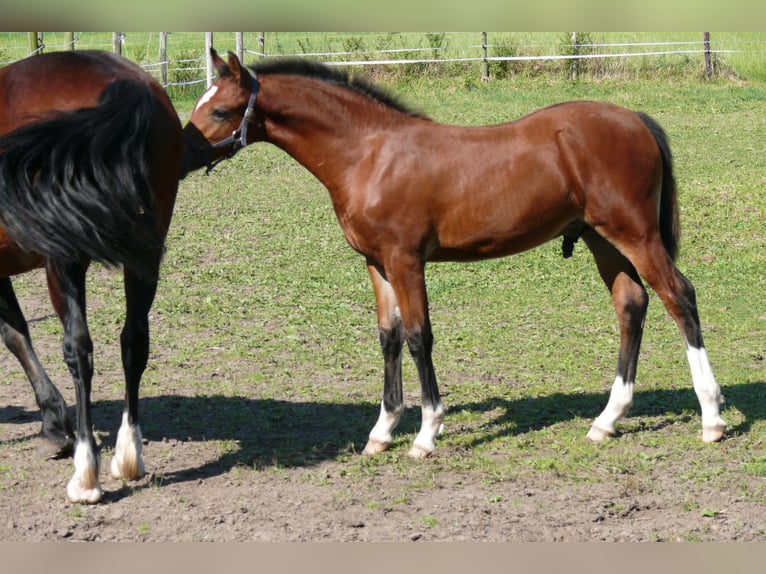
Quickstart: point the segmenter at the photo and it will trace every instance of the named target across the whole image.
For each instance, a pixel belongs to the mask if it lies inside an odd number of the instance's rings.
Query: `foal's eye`
[[[222,122],[226,120],[230,117],[230,113],[223,109],[218,108],[213,110],[212,115],[215,120]]]

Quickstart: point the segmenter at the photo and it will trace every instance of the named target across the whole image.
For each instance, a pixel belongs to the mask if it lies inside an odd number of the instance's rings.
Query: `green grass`
[[[346,245],[324,188],[286,154],[266,144],[253,145],[207,176],[196,172],[182,182],[157,298],[152,312],[153,356],[141,390],[145,402],[144,433],[151,438],[168,416],[180,436],[215,441],[220,458],[258,470],[307,466],[326,460],[341,463],[344,481],[375,481],[385,472],[407,477],[412,488],[434,488],[443,473],[459,473],[486,483],[488,500],[494,483],[531,477],[573,483],[616,481],[626,492],[652,492],[656,472],[672,473],[681,483],[725,485],[742,480],[745,494],[763,500],[764,448],[761,438],[766,431],[766,336],[764,226],[766,215],[766,86],[763,82],[632,80],[621,78],[573,81],[539,76],[482,83],[445,78],[395,79],[390,85],[408,102],[444,122],[473,125],[510,120],[556,101],[587,98],[611,101],[653,114],[668,132],[675,156],[683,233],[679,266],[695,285],[708,351],[728,402],[724,414],[730,425],[729,439],[718,445],[701,445],[699,413],[680,334],[653,293],[646,323],[633,410],[620,426],[623,436],[596,446],[583,440],[591,421],[604,406],[617,362],[618,330],[611,301],[583,244],[577,244],[573,258],[564,261],[557,241],[518,256],[473,264],[438,264],[426,269],[436,343],[433,359],[448,410],[445,433],[437,443],[437,456],[425,466],[404,456],[419,427],[419,392],[413,363],[404,357],[406,410],[391,451],[372,459],[357,456],[374,421],[382,391],[382,361],[377,341],[374,299],[363,260]],[[117,345],[122,316],[120,277],[96,268],[90,283],[91,325],[96,343],[97,385],[111,382],[116,405],[122,386]],[[369,497],[369,508],[388,508],[407,492]],[[35,337],[56,335],[58,326],[52,317],[35,324]],[[41,287],[26,276],[15,282],[21,296]],[[66,372],[57,354],[43,359],[52,371]],[[187,118],[192,102],[177,100],[180,114]],[[716,509],[692,508],[705,518]]]

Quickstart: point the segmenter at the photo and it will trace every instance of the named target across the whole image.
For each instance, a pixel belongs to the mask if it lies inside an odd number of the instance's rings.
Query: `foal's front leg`
[[[384,392],[378,420],[371,432],[363,453],[370,456],[389,449],[393,440],[392,434],[399,421],[404,409],[402,387],[402,362],[403,334],[401,317],[393,290],[381,271],[373,263],[368,263],[368,270],[372,279],[377,304],[379,337],[384,360]]]
[[[432,360],[433,338],[429,315],[425,278],[424,262],[415,256],[400,253],[393,262],[389,278],[400,308],[405,339],[416,366],[421,387],[422,413],[421,428],[408,454],[414,458],[423,458],[429,456],[435,449],[435,439],[442,432],[445,414],[440,396]]]
[[[435,449],[435,439],[443,430],[444,411],[440,397],[432,361],[433,338],[429,319],[423,263],[413,258],[409,260],[400,254],[396,259],[393,274],[369,262],[368,269],[372,278],[378,306],[378,318],[381,342],[385,363],[384,396],[378,421],[370,434],[369,440],[364,450],[364,454],[374,454],[388,449],[392,441],[392,432],[398,423],[404,408],[402,388],[401,361],[401,350],[405,339],[416,365],[421,385],[422,407],[422,419],[421,428],[408,454],[415,458],[427,458]]]

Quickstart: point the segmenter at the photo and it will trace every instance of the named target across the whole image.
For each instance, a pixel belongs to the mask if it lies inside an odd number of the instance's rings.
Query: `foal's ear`
[[[228,54],[228,67],[230,70],[232,75],[239,84],[245,89],[249,91],[251,86],[251,78],[250,73],[243,69],[239,59],[233,52],[229,51]]]
[[[229,67],[224,60],[220,57],[215,49],[211,47],[210,50],[210,54],[213,65],[221,78],[232,74]]]

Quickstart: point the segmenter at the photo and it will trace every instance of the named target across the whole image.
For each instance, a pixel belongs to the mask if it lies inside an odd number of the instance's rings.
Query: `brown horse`
[[[663,130],[649,116],[605,103],[580,101],[554,105],[507,124],[482,127],[461,127],[437,123],[411,111],[373,85],[329,67],[305,61],[265,61],[246,70],[231,52],[226,63],[214,51],[210,52],[219,77],[197,103],[185,132],[199,150],[195,167],[226,157],[251,142],[267,141],[286,151],[318,178],[329,191],[337,218],[350,245],[365,257],[377,301],[379,334],[384,360],[384,390],[379,419],[370,434],[364,453],[386,451],[403,410],[401,351],[405,340],[416,364],[422,391],[422,426],[409,453],[417,458],[431,454],[445,417],[432,362],[432,337],[424,275],[425,262],[474,260],[516,254],[563,235],[565,257],[579,237],[584,240],[613,299],[620,326],[620,345],[617,372],[606,409],[593,422],[587,437],[597,441],[615,433],[615,424],[630,408],[648,297],[640,276],[650,284],[681,329],[701,410],[704,442],[719,440],[727,427],[719,412],[722,397],[706,354],[692,285],[674,266],[679,231],[675,184],[670,150]]]
[[[0,69],[0,333],[8,349],[18,358],[30,380],[42,418],[42,435],[54,443],[57,456],[74,452],[74,475],[66,489],[70,501],[92,503],[100,500],[99,455],[92,430],[90,396],[93,371],[92,346],[86,319],[86,272],[92,260],[124,268],[126,315],[121,341],[126,388],[125,407],[110,470],[112,476],[133,480],[143,475],[142,442],[138,421],[138,395],[140,379],[147,363],[149,347],[148,314],[156,292],[159,268],[181,173],[184,148],[182,125],[162,86],[135,64],[112,54],[95,51],[69,51],[31,57]],[[76,434],[72,430],[64,398],[48,378],[33,349],[28,327],[13,291],[11,276],[45,266],[50,299],[64,327],[63,353],[74,382],[77,406]]]

